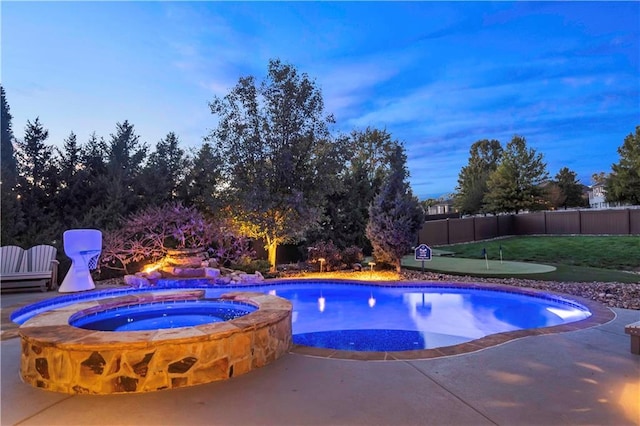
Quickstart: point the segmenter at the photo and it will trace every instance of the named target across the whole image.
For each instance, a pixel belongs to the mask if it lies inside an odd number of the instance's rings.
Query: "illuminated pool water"
[[[581,320],[590,316],[588,309],[576,303],[554,297],[539,297],[520,293],[459,287],[413,287],[397,286],[385,287],[366,285],[323,284],[315,286],[290,286],[274,289],[270,292],[293,302],[293,341],[298,344],[323,348],[360,351],[400,351],[426,349],[455,345],[502,332],[553,326]]]
[[[282,281],[256,286],[213,286],[203,283],[194,286],[205,289],[207,298],[214,298],[232,288],[267,293],[288,299],[293,304],[292,321],[293,342],[301,345],[332,349],[358,351],[402,351],[437,348],[455,345],[495,334],[517,330],[556,326],[586,319],[592,314],[585,306],[563,297],[536,292],[488,289],[480,286],[434,283],[381,285],[377,284],[315,280],[301,281]],[[165,281],[160,286],[193,288],[195,281],[173,282]],[[28,311],[14,313],[12,320],[23,323],[30,315]],[[41,312],[52,307],[36,305],[30,309]],[[109,291],[93,297],[112,296]],[[59,300],[57,305],[52,301],[46,301],[56,307],[65,300]],[[88,298],[92,295],[77,295]]]
[[[141,303],[133,305],[125,305],[88,314],[80,313],[73,315],[69,320],[70,325],[88,330],[107,331],[136,331],[166,329],[185,327],[192,327],[204,324],[227,321],[241,317],[255,311],[256,307],[248,304],[231,301],[211,300],[174,300],[170,301],[147,303]]]

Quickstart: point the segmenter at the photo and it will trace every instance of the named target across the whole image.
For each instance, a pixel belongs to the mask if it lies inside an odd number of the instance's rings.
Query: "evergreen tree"
[[[417,233],[424,221],[424,214],[418,198],[414,197],[406,180],[408,176],[405,164],[407,159],[402,145],[397,145],[391,160],[391,171],[384,183],[379,194],[375,197],[369,209],[369,221],[365,232],[373,247],[373,256],[376,261],[393,265],[399,273],[401,269],[401,260],[403,256],[410,252],[412,247],[415,243]]]
[[[220,199],[221,185],[221,167],[222,161],[216,154],[211,144],[205,141],[192,160],[188,161],[187,172],[179,188],[179,198],[188,206],[194,206],[204,213],[211,215],[217,212],[222,207],[222,203]]]
[[[512,141],[508,143],[502,155],[501,161],[496,169],[489,177],[487,184],[488,192],[484,198],[485,205],[484,210],[491,212],[513,212],[517,213],[523,210],[534,210],[544,207],[544,191],[541,185],[549,177],[542,155],[527,147],[525,138],[515,135]]]
[[[483,200],[488,191],[487,185],[487,181],[489,177],[496,169],[502,155],[502,148],[499,141],[486,139],[475,142],[471,147],[468,164],[461,169],[458,179],[458,184],[454,198],[454,205],[461,214],[476,214],[483,211]]]
[[[77,137],[73,131],[69,135],[63,142],[63,149],[56,148],[59,157],[58,164],[60,182],[64,187],[68,187],[73,179],[80,170],[82,166],[81,159],[81,147],[77,141]]]
[[[88,214],[87,219],[94,223],[94,227],[105,230],[114,228],[122,218],[147,205],[144,195],[143,183],[140,178],[146,156],[147,147],[139,141],[139,136],[135,134],[134,126],[126,121],[116,124],[116,134],[112,134],[110,142],[106,146],[106,154],[105,173],[98,176],[98,181],[95,186],[100,192],[100,201],[94,205]]]
[[[103,138],[97,136],[94,131],[90,136],[86,144],[82,145],[80,154],[82,166],[75,179],[79,184],[78,192],[82,195],[82,206],[83,211],[80,215],[80,227],[107,229],[106,225],[114,222],[113,218],[106,217],[105,215],[108,210],[103,204],[105,195],[109,184],[109,178],[106,159],[108,158],[108,146],[106,142]]]
[[[565,208],[572,207],[581,207],[585,206],[585,200],[583,196],[583,186],[577,180],[577,174],[566,167],[564,167],[556,174],[554,183],[557,185],[562,195],[560,198],[562,201],[557,207],[561,207]]]
[[[151,153],[142,174],[143,189],[147,204],[157,206],[177,200],[178,195],[178,189],[184,177],[187,161],[184,150],[179,147],[179,140],[175,133],[171,132],[156,144],[155,151]]]
[[[59,231],[55,214],[55,203],[57,171],[53,164],[53,147],[44,144],[48,137],[48,132],[40,122],[38,117],[34,122],[27,121],[24,139],[17,142],[18,177],[17,191],[24,216],[25,227],[24,231],[20,236],[21,243],[25,246],[31,246],[39,244],[52,244],[60,239]]]
[[[625,139],[623,143],[618,149],[620,159],[618,163],[612,165],[612,172],[605,186],[607,193],[606,198],[608,202],[614,202],[635,205],[640,205],[640,126],[636,126],[635,133],[630,133]]]
[[[17,187],[17,178],[18,174],[17,165],[13,144],[14,145],[15,140],[12,129],[12,117],[10,113],[10,109],[6,99],[4,88],[0,85],[0,98],[1,113],[0,124],[1,128],[0,137],[0,191],[1,189],[0,210],[0,227],[1,231],[0,238],[1,245],[9,245],[18,244],[17,236],[24,228],[23,216],[18,199]]]
[[[58,219],[67,229],[83,227],[82,218],[86,209],[88,196],[85,183],[86,178],[85,169],[82,159],[82,146],[78,143],[76,134],[71,132],[69,136],[64,140],[62,149],[56,148],[58,160],[57,168],[59,172],[59,185],[58,194],[56,198],[56,203],[58,214]]]
[[[1,144],[0,149],[0,155],[2,179],[2,184],[7,184],[9,188],[15,185],[18,172],[17,167],[13,144],[15,140],[12,128],[12,116],[10,113],[10,108],[7,102],[4,88],[0,84],[0,95],[1,119],[0,123],[1,127],[0,140]]]

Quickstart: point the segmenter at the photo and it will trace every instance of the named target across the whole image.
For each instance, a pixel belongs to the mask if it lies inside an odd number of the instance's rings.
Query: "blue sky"
[[[22,139],[26,122],[38,117],[50,133],[48,143],[60,145],[72,130],[84,144],[92,132],[107,138],[124,119],[134,124],[142,140],[152,147],[171,130],[177,133],[184,148],[197,147],[216,121],[207,108],[214,95],[223,95],[244,75],[264,76],[269,58],[279,58],[315,79],[324,96],[326,112],[336,115],[335,133],[373,127],[384,128],[406,145],[411,186],[420,199],[454,192],[460,168],[467,164],[470,145],[480,139],[497,139],[504,145],[516,134],[526,137],[528,145],[544,155],[551,176],[566,165],[587,185],[593,172],[608,171],[619,158],[616,150],[640,122],[640,2],[212,2],[3,2],[1,6],[1,79],[13,117],[13,134]]]

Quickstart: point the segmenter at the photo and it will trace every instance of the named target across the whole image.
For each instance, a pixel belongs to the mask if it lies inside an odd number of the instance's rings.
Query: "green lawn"
[[[640,282],[640,275],[625,271],[638,271],[640,267],[640,237],[636,236],[525,236],[463,244],[434,247],[434,254],[454,254],[445,262],[425,262],[425,269],[438,272],[490,277],[502,277],[509,275],[509,271],[501,271],[499,265],[501,246],[504,262],[530,262],[556,267],[551,271],[539,271],[532,273],[522,269],[512,275],[521,278],[565,282],[611,282],[634,283]],[[483,249],[486,249],[491,269],[481,268],[474,272],[467,269],[473,265],[464,265],[470,260],[477,262],[484,261]],[[404,261],[404,266],[410,269],[420,269],[416,263]],[[453,259],[457,259],[461,264],[457,265]]]
[[[442,246],[438,248],[454,252],[456,257],[473,258],[482,259],[482,248],[486,248],[489,259],[499,259],[499,250],[502,246],[503,259],[507,260],[576,266],[628,271],[640,269],[640,236],[523,236],[464,244]]]

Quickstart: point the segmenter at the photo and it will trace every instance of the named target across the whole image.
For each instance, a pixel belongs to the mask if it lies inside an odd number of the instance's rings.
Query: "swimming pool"
[[[517,330],[554,326],[581,320],[591,315],[587,308],[576,303],[550,296],[544,297],[526,294],[477,288],[445,286],[392,286],[327,284],[312,286],[287,286],[272,290],[271,294],[278,295],[293,302],[293,343],[321,348],[354,351],[400,351],[429,349],[460,344],[494,334]]]
[[[211,286],[204,282],[186,281],[164,281],[152,290],[183,288],[205,288],[207,298],[213,298],[233,288],[243,291],[268,293],[288,299],[293,304],[292,321],[293,342],[299,345],[328,349],[366,352],[423,350],[456,345],[496,334],[519,330],[543,328],[580,321],[589,317],[591,313],[584,305],[560,296],[524,290],[487,288],[482,286],[435,283],[395,283],[388,285],[331,280],[279,281],[257,286]],[[65,296],[55,299],[31,306],[31,310],[16,311],[11,320],[21,323],[30,318],[31,312],[39,312],[83,299],[114,296],[114,292],[105,291],[90,295],[79,294],[65,301]],[[150,289],[119,290],[117,294],[129,294]]]

